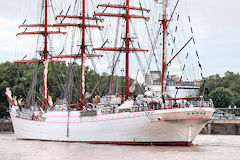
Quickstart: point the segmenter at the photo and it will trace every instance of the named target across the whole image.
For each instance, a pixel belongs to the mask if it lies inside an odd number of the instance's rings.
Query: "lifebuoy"
[[[169,103],[167,107],[168,109],[172,108],[171,104]]]
[[[39,116],[38,115],[34,115],[34,119],[37,120]]]

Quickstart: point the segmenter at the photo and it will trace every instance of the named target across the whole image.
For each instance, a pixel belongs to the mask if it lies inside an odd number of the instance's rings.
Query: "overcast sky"
[[[239,54],[240,46],[240,0],[186,0],[186,8],[189,15],[191,15],[192,25],[194,29],[195,37],[197,43],[197,47],[200,55],[200,59],[203,67],[205,76],[217,73],[223,75],[227,70],[232,71],[236,73],[240,73],[240,52]],[[0,0],[0,55],[1,57],[0,62],[17,60],[16,58],[24,57],[24,53],[17,53],[16,48],[16,33],[19,32],[18,25],[24,21],[25,17],[22,17],[22,15],[26,14],[24,10],[27,6],[35,8],[35,0],[11,0],[11,2]]]
[[[206,75],[218,73],[221,74],[228,70],[235,72],[240,72],[240,62],[239,64],[240,56],[240,28],[239,30],[240,22],[240,0],[230,0],[226,1],[222,0],[191,0],[191,11],[192,15],[193,23],[197,32],[197,37],[199,48],[201,55],[201,61],[203,64]]]

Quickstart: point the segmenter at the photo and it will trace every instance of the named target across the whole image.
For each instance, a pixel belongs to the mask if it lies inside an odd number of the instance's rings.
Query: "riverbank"
[[[0,119],[0,132],[13,132],[13,128],[12,123],[10,119]]]
[[[200,133],[202,134],[217,135],[239,135],[240,133],[240,119],[216,119],[209,121]]]

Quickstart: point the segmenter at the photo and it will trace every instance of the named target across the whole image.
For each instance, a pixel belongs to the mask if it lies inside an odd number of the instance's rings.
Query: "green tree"
[[[240,75],[238,74],[239,73],[235,74],[232,72],[228,71],[224,73],[224,77],[222,77],[222,82],[221,86],[226,88],[230,88],[235,82],[240,80]],[[238,91],[239,93],[240,91],[240,90]]]
[[[221,86],[222,80],[222,78],[218,75],[220,74],[215,74],[217,75],[210,75],[208,78],[207,77],[205,82],[203,81],[200,86],[200,90],[202,94],[203,93],[204,87],[208,89],[209,93],[210,92],[216,88]]]
[[[233,102],[235,106],[238,106],[236,107],[240,108],[240,96],[236,98],[235,98],[234,102]]]
[[[230,105],[232,104],[233,92],[232,94],[231,90],[223,87],[219,87],[215,89],[209,94],[211,95],[209,95],[211,99],[212,99],[214,103],[216,108],[226,108]]]
[[[240,107],[240,77],[239,73],[236,74],[232,72],[228,71],[226,71],[223,77],[220,77],[218,74],[207,77],[205,83],[204,80],[201,84],[200,89],[200,93],[203,93],[204,90],[205,95],[204,93],[204,98],[210,98],[212,97],[208,94],[216,90],[218,87],[222,87],[231,91],[231,101],[230,105],[235,105],[238,107]],[[205,92],[204,89],[204,87],[205,88]],[[225,102],[228,103],[230,102]],[[222,105],[221,107],[223,107]],[[215,103],[216,105],[216,102]]]

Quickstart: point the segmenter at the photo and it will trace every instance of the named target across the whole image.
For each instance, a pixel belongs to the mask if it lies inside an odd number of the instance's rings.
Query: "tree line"
[[[41,105],[42,97],[41,91],[42,85],[42,65],[37,66],[37,64],[16,64],[9,62],[0,63],[0,117],[4,116],[9,105],[5,93],[6,87],[10,87],[14,96],[25,99],[29,94],[29,92],[32,82],[34,73],[38,69],[37,76],[38,77],[35,90],[36,90],[36,104]],[[218,74],[207,77],[201,84],[200,89],[200,93],[203,93],[205,99],[212,99],[216,108],[226,108],[230,105],[240,107],[240,77],[239,73],[235,73],[228,71],[222,77]],[[81,66],[77,64],[71,64],[59,63],[57,64],[49,64],[48,83],[48,92],[51,96],[54,102],[62,97],[66,89],[66,85],[70,83],[68,79],[71,70],[72,76],[72,82],[70,98],[70,103],[78,103],[80,95],[79,93],[80,89],[80,84]],[[108,94],[109,92],[110,75],[106,73],[100,74],[87,67],[85,69],[86,84],[85,91],[90,93],[95,87],[97,83],[101,80],[100,84],[97,88],[92,97],[97,96],[95,95],[102,96]],[[114,76],[113,79],[112,94],[118,93],[123,95],[124,91],[124,77]],[[144,87],[137,83],[136,88],[134,95],[137,95],[144,92]],[[134,79],[130,79],[130,83],[131,85]]]
[[[37,80],[36,84],[35,89],[36,104],[41,105],[42,101],[42,87],[43,79],[42,81],[43,66],[40,64],[27,64],[22,63],[16,64],[9,62],[0,63],[0,117],[4,116],[9,105],[5,93],[6,87],[10,87],[12,91],[12,95],[17,96],[17,98],[23,98],[24,101],[26,101],[26,97],[28,97],[33,78],[34,73],[38,70],[37,75]],[[61,98],[66,90],[67,86],[71,81],[70,92],[69,103],[78,103],[80,95],[80,84],[81,66],[75,63],[68,64],[64,63],[55,63],[53,64],[49,64],[48,81],[48,93],[52,98],[54,103]],[[86,84],[85,88],[86,92],[91,93],[94,88],[99,81],[101,82],[94,93],[93,93],[92,97],[97,96],[102,96],[108,94],[109,92],[110,75],[106,73],[98,73],[86,66],[85,71]],[[124,77],[117,76],[113,76],[112,94],[118,93],[123,95],[124,89],[123,85],[125,84]],[[143,92],[143,87],[138,84],[137,83],[134,95],[139,94]],[[134,79],[130,79],[130,86],[132,83]],[[70,71],[72,76],[69,82]],[[87,100],[90,102],[91,98]]]
[[[228,106],[235,106],[240,107],[240,77],[239,73],[234,73],[232,72],[228,71],[223,74],[225,75],[221,77],[219,74],[214,75],[210,75],[210,76],[206,78],[206,80],[201,83],[200,89],[201,93],[204,93],[204,98],[208,98],[212,99],[216,108],[228,108]]]

